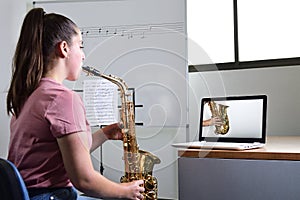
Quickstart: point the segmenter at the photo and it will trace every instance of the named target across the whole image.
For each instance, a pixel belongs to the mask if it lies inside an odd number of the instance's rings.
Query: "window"
[[[300,30],[298,26],[298,22],[300,18],[300,2],[296,0],[187,0],[187,29],[189,40],[195,43],[207,53],[208,59],[197,58],[197,48],[189,48],[189,53],[190,67],[190,71],[217,70],[237,69],[296,65],[300,64]]]

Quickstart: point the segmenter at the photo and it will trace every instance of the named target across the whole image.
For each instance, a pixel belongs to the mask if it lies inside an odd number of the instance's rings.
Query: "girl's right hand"
[[[142,180],[138,180],[134,181],[126,183],[122,183],[123,185],[127,187],[127,191],[126,198],[134,200],[140,200],[144,198],[143,194],[142,194],[145,190],[144,186],[143,188],[144,181]]]

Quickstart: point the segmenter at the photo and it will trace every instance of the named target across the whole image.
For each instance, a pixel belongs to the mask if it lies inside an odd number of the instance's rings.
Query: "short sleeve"
[[[84,106],[81,98],[78,94],[72,91],[64,90],[58,95],[53,100],[47,109],[45,116],[48,121],[49,121],[50,125],[50,130],[54,137],[61,137],[68,134],[77,132],[86,131],[90,131],[89,126],[87,122],[86,117]]]

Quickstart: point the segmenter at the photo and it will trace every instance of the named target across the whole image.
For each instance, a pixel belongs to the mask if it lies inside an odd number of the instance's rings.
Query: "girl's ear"
[[[68,45],[66,41],[63,41],[59,43],[58,46],[58,50],[57,48],[58,52],[58,55],[63,58],[69,57],[68,56],[68,52],[69,50]]]

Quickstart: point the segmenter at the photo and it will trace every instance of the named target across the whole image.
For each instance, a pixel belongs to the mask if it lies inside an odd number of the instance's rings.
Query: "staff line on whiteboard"
[[[177,32],[183,33],[184,31],[184,22],[176,22],[172,23],[168,23],[150,24],[138,24],[128,25],[106,26],[100,26],[86,27],[82,27],[80,28],[82,36],[85,38],[106,37],[112,37],[117,36],[126,37],[129,39],[138,36],[141,38],[147,37],[145,36],[150,35],[156,35],[174,33],[179,33]]]

